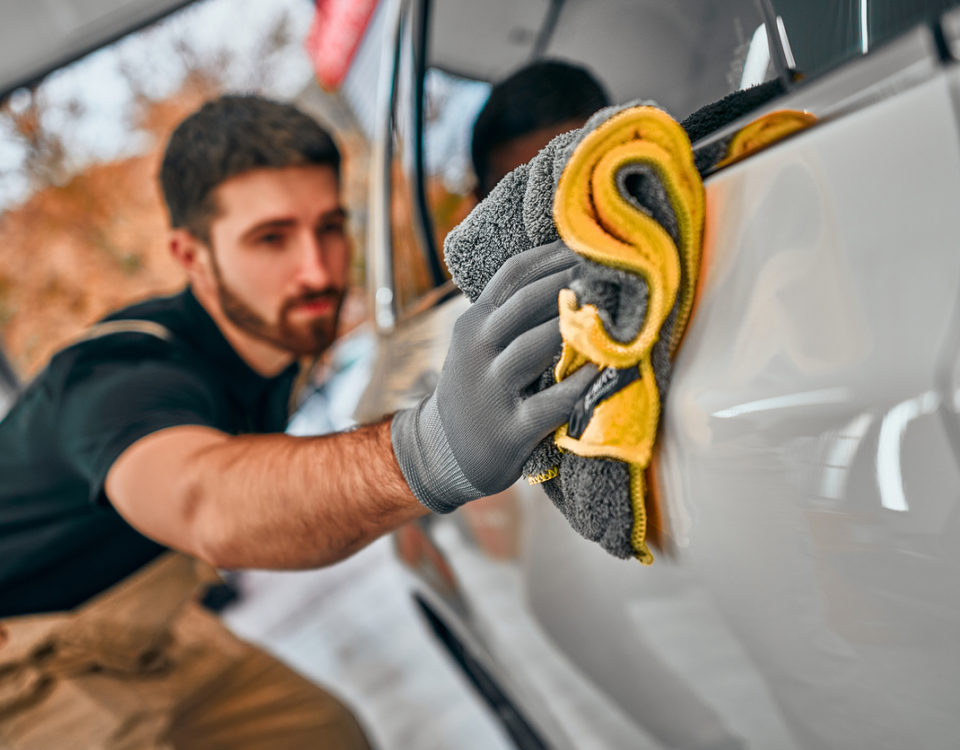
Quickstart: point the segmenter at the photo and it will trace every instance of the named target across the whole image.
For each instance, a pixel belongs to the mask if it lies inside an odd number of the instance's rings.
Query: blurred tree
[[[0,116],[8,122],[8,130],[22,150],[22,164],[17,168],[27,179],[29,185],[34,190],[64,183],[68,177],[69,171],[67,152],[60,134],[45,124],[45,115],[50,107],[46,97],[38,87],[23,89],[0,104]],[[76,100],[71,100],[65,107],[71,116],[79,116],[83,106]]]

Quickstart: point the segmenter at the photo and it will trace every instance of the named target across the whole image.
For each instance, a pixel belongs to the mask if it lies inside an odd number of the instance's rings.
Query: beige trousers
[[[216,577],[214,571],[180,554],[169,553],[72,613],[13,618],[0,622],[0,750],[294,750],[321,748],[366,750],[370,747],[357,721],[340,701],[267,654],[236,638],[213,616],[195,603],[197,591]]]

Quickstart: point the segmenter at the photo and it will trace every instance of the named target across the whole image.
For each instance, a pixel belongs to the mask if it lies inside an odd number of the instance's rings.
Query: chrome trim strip
[[[405,5],[404,0],[387,0],[382,46],[385,51],[381,57],[377,103],[378,118],[372,147],[369,198],[369,219],[367,235],[368,257],[370,261],[368,272],[368,289],[370,308],[374,313],[375,331],[382,336],[392,332],[396,324],[396,309],[393,278],[393,261],[391,249],[390,208],[392,187],[391,172],[392,147],[391,138],[391,122],[402,15]]]

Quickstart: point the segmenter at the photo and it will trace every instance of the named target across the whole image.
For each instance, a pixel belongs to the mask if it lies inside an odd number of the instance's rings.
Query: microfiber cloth
[[[445,257],[454,280],[470,299],[475,301],[496,270],[511,256],[562,237],[582,257],[581,274],[559,298],[564,349],[555,367],[543,375],[538,387],[546,387],[589,361],[603,368],[571,416],[571,422],[541,444],[527,462],[524,473],[532,483],[538,483],[578,532],[620,558],[635,557],[648,565],[653,559],[646,545],[645,480],[662,404],[669,384],[670,367],[691,310],[698,268],[703,211],[702,187],[697,172],[732,156],[728,137],[707,164],[695,167],[689,141],[681,128],[652,102],[601,109],[583,128],[556,136],[532,161],[510,172],[445,241]],[[724,117],[709,118],[713,126]]]

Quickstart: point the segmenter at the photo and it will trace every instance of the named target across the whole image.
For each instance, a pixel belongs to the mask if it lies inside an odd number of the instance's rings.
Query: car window
[[[417,36],[413,18],[406,17],[400,31],[394,76],[391,120],[390,203],[390,230],[395,301],[397,312],[402,316],[414,309],[423,296],[448,279],[449,274],[442,260],[442,248],[446,233],[460,222],[474,205],[472,190],[474,182],[469,157],[469,135],[472,124],[489,91],[489,83],[467,79],[429,67],[420,79],[415,65]]]
[[[948,8],[958,5],[958,0],[913,0],[906,2],[899,0],[771,0],[772,11],[778,19],[796,69],[806,79],[814,77],[852,58],[866,53],[918,24],[935,19]]]
[[[466,0],[449,0],[444,3],[416,0],[409,5],[394,95],[393,160],[391,214],[395,295],[401,316],[448,276],[431,272],[431,264],[442,257],[442,239],[468,212],[474,202],[469,150],[473,123],[493,84],[532,60],[555,57],[586,67],[603,83],[614,103],[651,99],[679,120],[730,93],[780,77],[784,80],[809,81],[853,57],[860,56],[924,20],[931,19],[960,0],[689,0],[688,4],[601,0],[585,3],[536,4],[495,0],[481,6]],[[422,74],[422,91],[418,97],[417,76]]]
[[[398,38],[392,105],[390,187],[390,234],[396,311],[401,317],[415,309],[426,294],[449,277],[442,263],[443,238],[467,215],[475,203],[475,178],[470,159],[471,128],[494,83],[528,62],[544,57],[559,58],[588,67],[603,83],[615,103],[640,98],[657,100],[677,117],[742,86],[761,82],[776,74],[768,56],[758,55],[753,44],[764,21],[753,0],[731,0],[721,18],[715,8],[696,22],[667,3],[659,11],[620,0],[597,0],[586,13],[581,4],[558,4],[559,13],[540,13],[529,3],[495,2],[496,8],[483,8],[458,0],[447,3],[421,2],[411,2]],[[648,26],[652,17],[665,36],[660,53],[668,58],[661,65],[651,53]],[[664,72],[674,58],[684,63],[668,77]],[[440,262],[441,274],[430,271],[435,260]],[[752,46],[754,62],[745,69]],[[709,0],[696,0],[706,6],[717,5]],[[422,90],[418,92],[418,75],[422,75]]]
[[[446,234],[465,218],[476,202],[473,193],[475,182],[470,159],[470,147],[472,126],[491,89],[489,82],[466,79],[432,67],[426,74],[425,87],[424,174],[426,185],[426,197],[436,245],[441,248]]]
[[[393,258],[394,303],[401,316],[424,294],[435,286],[431,273],[427,254],[432,252],[425,239],[422,218],[418,215],[416,178],[417,136],[414,109],[416,105],[412,32],[410,20],[406,18],[400,30],[394,75],[390,127],[390,193],[389,220],[390,242]]]

